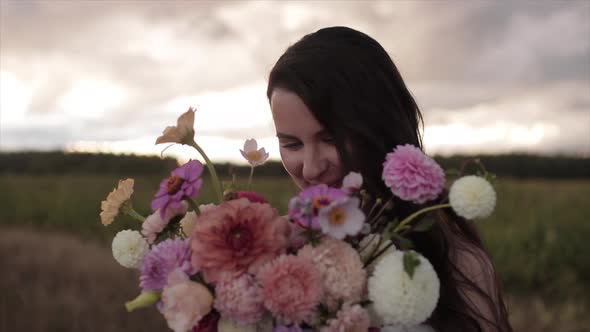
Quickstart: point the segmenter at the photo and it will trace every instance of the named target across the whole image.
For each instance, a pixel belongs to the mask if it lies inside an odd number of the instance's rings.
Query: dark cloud
[[[284,49],[304,35],[326,26],[347,25],[365,32],[377,39],[392,56],[431,124],[450,123],[459,112],[477,125],[487,117],[469,116],[476,109],[497,110],[486,116],[525,123],[531,119],[548,122],[562,114],[578,114],[577,133],[590,133],[590,125],[586,121],[590,108],[590,2],[431,2],[386,1],[322,1],[318,2],[288,1],[283,2],[259,1],[0,1],[0,69],[13,74],[33,89],[33,96],[27,112],[33,117],[62,112],[60,98],[83,80],[97,80],[112,83],[125,89],[127,99],[101,116],[75,118],[60,132],[48,130],[44,140],[62,144],[70,140],[114,139],[157,132],[170,116],[162,111],[163,106],[175,98],[231,89],[264,80],[270,68]],[[257,127],[240,130],[221,130],[216,134],[235,138],[269,130]],[[26,130],[11,131],[3,127],[3,141],[17,142]],[[524,100],[538,103],[538,111],[521,112],[510,107],[522,107]],[[576,146],[563,129],[563,145]],[[29,126],[31,132],[40,128]],[[89,104],[98,102],[89,98]]]

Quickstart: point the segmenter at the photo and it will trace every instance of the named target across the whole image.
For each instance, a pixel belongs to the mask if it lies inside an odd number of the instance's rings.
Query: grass
[[[99,222],[100,202],[117,183],[119,177],[108,175],[41,176],[17,175],[0,175],[0,229],[0,268],[4,271],[0,280],[0,331],[99,331],[125,331],[166,330],[162,318],[152,311],[128,314],[122,310],[122,303],[137,294],[137,275],[116,265],[109,251],[109,242],[120,229],[140,227],[137,222],[127,217],[118,218],[110,227],[103,227]],[[590,181],[525,180],[499,179],[496,184],[498,195],[497,209],[491,217],[478,223],[483,238],[492,255],[508,296],[512,321],[517,331],[583,331],[590,323],[587,316],[590,290],[590,250],[586,243],[590,235]],[[288,200],[297,190],[286,178],[257,178],[252,188],[267,197],[284,214]],[[137,177],[133,200],[137,210],[145,216],[149,211],[149,203],[159,185],[160,177]],[[201,202],[213,200],[213,193],[205,183]]]

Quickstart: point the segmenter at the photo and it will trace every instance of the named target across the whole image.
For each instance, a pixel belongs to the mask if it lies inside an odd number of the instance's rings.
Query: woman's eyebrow
[[[289,139],[296,140],[297,138],[297,137],[290,135],[278,132],[277,132],[276,136],[280,139]]]

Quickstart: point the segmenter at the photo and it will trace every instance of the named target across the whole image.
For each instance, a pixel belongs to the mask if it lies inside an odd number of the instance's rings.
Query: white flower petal
[[[247,139],[244,144],[244,151],[247,153],[254,151],[255,151],[258,149],[258,145],[256,140],[252,138],[253,139]]]

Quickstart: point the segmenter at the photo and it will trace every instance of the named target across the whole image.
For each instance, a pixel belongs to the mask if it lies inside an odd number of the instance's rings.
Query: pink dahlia
[[[289,255],[283,255],[263,267],[258,275],[258,278],[263,288],[264,303],[267,309],[276,317],[280,320],[287,323],[294,323],[298,324],[311,318],[323,295],[323,291],[321,275],[319,271],[310,260],[301,257]]]
[[[355,332],[368,331],[370,326],[370,319],[367,311],[359,305],[346,305],[337,313],[337,317],[328,321],[328,325],[320,330],[320,332]]]
[[[263,301],[262,290],[252,275],[248,274],[244,274],[239,277],[221,281],[216,285],[215,290],[216,297],[214,305],[224,318],[228,318],[243,325],[251,324],[261,320],[265,312]]]
[[[288,213],[290,218],[297,223],[304,227],[320,230],[321,227],[318,220],[318,213],[321,208],[327,206],[334,201],[346,196],[346,193],[340,189],[328,187],[325,183],[320,185],[312,186],[304,190],[297,196],[291,199],[289,203],[289,209]]]
[[[383,165],[383,172],[382,177],[386,185],[390,188],[394,195],[404,200],[413,202],[417,204],[422,204],[428,201],[436,199],[444,188],[445,182],[444,170],[431,158],[427,156],[418,148],[412,145],[407,144],[402,146],[397,146],[394,151],[387,154],[386,159]]]
[[[236,198],[247,198],[250,202],[257,203],[268,203],[268,201],[261,195],[255,192],[251,191],[240,191],[236,193]]]
[[[169,178],[161,181],[159,190],[150,204],[153,211],[160,209],[161,217],[165,218],[165,212],[168,207],[179,208],[182,201],[186,198],[190,198],[195,197],[199,193],[202,182],[201,175],[203,171],[203,166],[198,160],[193,160],[174,170]]]
[[[224,277],[233,278],[238,276],[245,272],[255,273],[260,267],[285,251],[288,245],[289,229],[287,222],[279,216],[277,211],[268,204],[253,203],[243,198],[225,202],[216,207],[203,212],[198,218],[191,237],[191,245],[193,252],[191,261],[194,267],[203,272],[206,280],[211,283],[216,283]]]
[[[191,332],[218,332],[218,323],[220,319],[220,314],[215,310],[211,310],[207,315],[202,318],[196,326],[194,326]]]
[[[357,251],[347,243],[330,237],[324,237],[321,243],[315,247],[309,244],[304,247],[298,252],[298,256],[302,257],[311,261],[320,271],[325,291],[325,298],[323,302],[331,308],[335,308],[341,302],[359,302],[366,290],[366,272],[363,267],[363,264]]]

